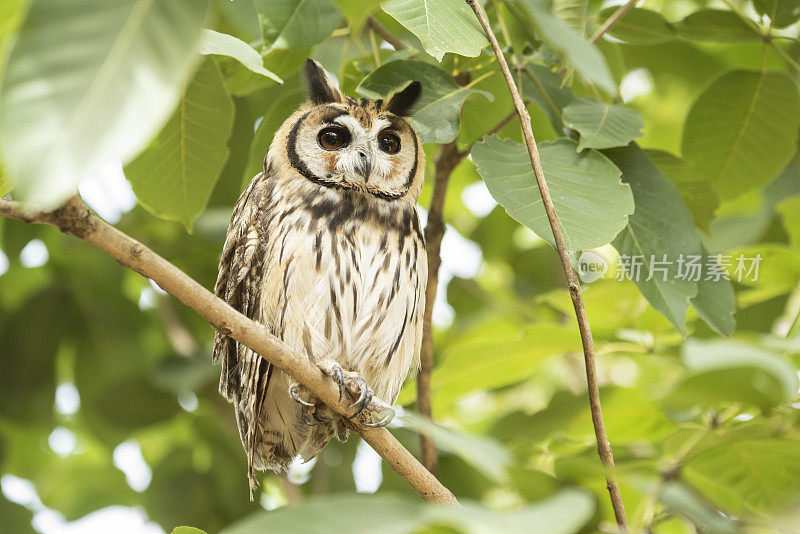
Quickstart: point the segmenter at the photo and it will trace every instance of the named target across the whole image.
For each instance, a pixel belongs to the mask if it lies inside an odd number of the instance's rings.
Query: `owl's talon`
[[[289,391],[291,398],[300,404],[304,406],[311,407],[316,405],[312,402],[308,402],[304,400],[300,397],[300,384],[295,383],[290,386]]]
[[[372,397],[372,393],[367,385],[366,380],[362,377],[358,376],[355,380],[357,381],[357,386],[353,389],[356,389],[359,393],[359,397],[354,403],[350,405],[351,408],[358,405],[362,405],[362,409],[369,403],[369,399],[366,397]]]
[[[366,388],[362,394],[359,400],[350,407],[358,405],[359,406],[355,413],[346,419],[352,419],[356,417],[364,411],[368,406],[371,402],[373,398],[373,394],[370,389]]]
[[[346,387],[345,383],[344,374],[342,369],[340,365],[334,364],[332,368],[331,376],[337,381],[339,389],[339,401],[342,401],[343,393]]]
[[[384,418],[374,423],[363,422],[362,426],[370,428],[379,428],[387,426],[393,419],[395,415],[395,411],[390,408],[384,412],[388,414]]]

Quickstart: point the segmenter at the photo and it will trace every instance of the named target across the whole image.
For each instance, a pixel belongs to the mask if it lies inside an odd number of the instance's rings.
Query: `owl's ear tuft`
[[[315,60],[308,58],[306,61],[304,70],[307,86],[309,99],[315,104],[321,104],[344,101],[343,95],[333,83],[322,66]]]
[[[406,117],[413,114],[413,108],[420,96],[422,91],[422,84],[418,81],[414,81],[389,96],[385,105],[386,110],[396,115]]]

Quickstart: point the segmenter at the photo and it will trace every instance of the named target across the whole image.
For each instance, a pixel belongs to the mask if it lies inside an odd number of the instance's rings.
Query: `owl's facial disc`
[[[287,140],[287,150],[291,164],[305,177],[322,185],[335,188],[361,191],[388,200],[402,197],[407,193],[417,173],[419,152],[418,140],[411,126],[402,118],[380,108],[381,102],[363,99],[348,99],[343,103],[336,102],[315,107],[299,118],[289,133]]]

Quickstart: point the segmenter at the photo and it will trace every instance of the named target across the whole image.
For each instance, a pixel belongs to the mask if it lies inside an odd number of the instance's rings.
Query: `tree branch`
[[[268,333],[264,327],[241,314],[202,286],[175,266],[142,244],[108,224],[89,210],[79,197],[74,197],[62,207],[52,212],[28,214],[23,212],[17,202],[0,200],[0,215],[30,223],[53,225],[65,233],[73,235],[88,242],[112,256],[121,264],[156,282],[161,288],[198,313],[218,330],[242,343],[291,376],[339,414],[346,417],[350,412],[347,399],[339,400],[338,389],[330,379],[306,358],[299,355],[282,341]],[[427,502],[456,505],[457,499],[407,451],[388,430],[363,428],[351,420],[346,420],[349,427],[359,434]]]
[[[464,153],[459,152],[455,140],[441,146],[435,161],[435,180],[424,233],[428,266],[425,307],[423,319],[424,327],[420,358],[421,364],[420,371],[417,377],[417,411],[428,419],[432,418],[432,410],[430,390],[430,383],[433,366],[433,356],[434,344],[433,340],[432,313],[438,285],[438,275],[441,264],[440,252],[442,239],[446,229],[443,216],[446,193],[451,173],[464,157]],[[429,436],[420,432],[420,446],[423,465],[434,475],[438,475],[438,459],[435,445]]]
[[[602,37],[605,34],[625,16],[630,11],[634,8],[638,0],[629,0],[626,4],[617,9],[593,35],[590,39],[591,43],[596,44]]]
[[[483,28],[501,68],[513,100],[520,122],[527,149],[546,213],[552,230],[557,251],[566,277],[582,340],[591,414],[600,458],[606,469],[606,480],[616,520],[621,530],[627,530],[627,520],[619,487],[614,468],[613,455],[604,425],[598,385],[593,340],[584,305],[579,281],[571,266],[561,229],[561,225],[549,192],[548,186],[544,176],[536,143],[532,130],[530,117],[525,107],[500,47],[482,8],[476,0],[466,0],[467,4],[471,7]]]
[[[434,302],[438,287],[438,275],[441,264],[440,248],[446,228],[444,221],[444,206],[449,179],[453,171],[458,165],[471,151],[471,146],[463,150],[459,151],[455,140],[441,146],[435,161],[434,189],[428,211],[427,221],[424,233],[425,237],[428,268],[426,291],[426,302],[423,319],[424,326],[421,353],[421,365],[417,380],[417,412],[432,420],[432,408],[430,386],[433,363],[434,342],[433,337],[432,314]],[[434,442],[424,433],[420,433],[420,451],[423,465],[433,474],[438,476],[438,458]],[[512,111],[485,134],[490,135],[497,133],[516,117],[516,112]]]
[[[374,30],[384,41],[388,43],[397,51],[399,51],[406,48],[406,46],[389,32],[387,28],[377,21],[374,17],[371,16],[367,18],[367,25]]]

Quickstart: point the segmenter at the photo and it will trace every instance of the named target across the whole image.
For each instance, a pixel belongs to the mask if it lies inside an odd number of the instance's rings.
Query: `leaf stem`
[[[384,41],[388,43],[397,51],[405,49],[406,47],[402,42],[391,34],[388,29],[375,19],[375,18],[371,16],[367,18],[367,25],[373,29]]]
[[[475,0],[466,0],[467,4],[471,7],[484,30],[502,70],[518,115],[530,160],[551,228],[558,253],[566,277],[582,340],[591,414],[600,458],[606,470],[606,483],[610,496],[617,524],[622,531],[627,531],[627,519],[621,494],[615,472],[612,449],[605,430],[600,399],[592,334],[584,305],[579,281],[571,265],[561,230],[561,226],[549,190],[543,171],[536,142],[532,130],[530,117],[521,98],[506,61],[481,5]]]
[[[638,0],[630,0],[614,12],[601,26],[592,36],[589,41],[593,44],[595,44],[629,12],[634,8]]]

